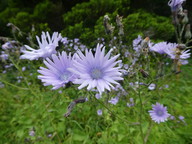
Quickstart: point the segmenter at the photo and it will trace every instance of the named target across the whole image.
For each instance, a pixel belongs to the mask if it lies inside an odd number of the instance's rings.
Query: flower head
[[[116,59],[120,56],[118,55],[114,56],[110,58],[111,50],[105,55],[105,47],[103,47],[103,45],[98,44],[94,56],[91,50],[86,50],[85,55],[80,51],[77,52],[77,56],[75,61],[74,62],[74,67],[69,69],[72,72],[78,75],[78,79],[77,79],[73,82],[77,84],[82,84],[77,88],[81,89],[87,86],[88,86],[87,89],[90,90],[96,87],[100,94],[106,90],[104,89],[110,90],[115,87],[111,84],[119,84],[119,83],[115,81],[122,80],[124,79],[121,77],[122,73],[120,71],[120,67],[115,67],[117,64],[121,62],[121,60],[116,61]]]
[[[173,43],[169,43],[171,44],[165,49],[165,53],[172,59],[176,59],[177,55],[178,55],[177,52],[177,47],[178,45]],[[188,59],[190,57],[191,53],[190,52],[189,54],[190,50],[182,50],[184,51],[180,51],[179,59],[184,60],[184,59]]]
[[[70,53],[68,57],[66,53],[66,52],[63,51],[61,55],[59,52],[59,55],[53,54],[52,57],[53,60],[50,60],[48,57],[45,61],[44,59],[44,63],[47,67],[48,68],[40,67],[40,70],[37,71],[41,74],[43,74],[37,77],[43,82],[45,86],[52,85],[53,87],[53,89],[57,89],[61,87],[65,86],[65,84],[69,82],[74,80],[77,77],[74,74],[69,71],[68,72],[68,67],[69,68],[73,67],[73,63],[72,58]]]
[[[56,53],[56,50],[55,50],[58,45],[59,40],[61,39],[61,35],[56,32],[53,33],[52,38],[50,36],[48,32],[42,32],[41,38],[41,42],[38,36],[36,36],[36,38],[38,42],[40,49],[37,50],[32,48],[27,45],[25,45],[25,48],[28,50],[22,50],[22,51],[24,54],[19,58],[24,59],[35,60],[39,58],[46,58],[51,56],[51,55]]]
[[[166,54],[172,59],[176,59],[177,55],[177,50],[178,44],[174,43],[160,42],[156,44],[151,47],[150,48],[151,51],[154,51],[160,54]],[[190,57],[190,53],[188,52],[191,50],[185,50],[181,51],[181,52],[179,56],[180,61],[181,60],[188,59]]]
[[[165,122],[170,115],[167,111],[167,107],[165,107],[162,105],[158,103],[155,104],[157,105],[152,105],[153,109],[152,107],[152,110],[149,111],[150,117],[151,115],[152,120],[158,123],[163,122]]]
[[[168,3],[168,4],[171,8],[172,11],[176,11],[180,9],[182,7],[182,3],[186,0],[170,0]]]

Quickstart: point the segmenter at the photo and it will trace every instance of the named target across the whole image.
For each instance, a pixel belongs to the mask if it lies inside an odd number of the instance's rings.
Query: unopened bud
[[[150,37],[146,37],[141,43],[141,48],[143,49],[148,47],[148,43],[150,39],[148,38]]]
[[[139,70],[144,78],[147,78],[149,75],[147,72],[142,69]]]
[[[103,25],[104,23],[105,30],[107,34],[112,34],[114,30],[114,29],[116,27],[112,26],[112,24],[109,24],[109,21],[110,19],[108,15],[105,15],[103,21]]]
[[[180,50],[178,48],[175,53],[177,54],[175,55],[181,55],[182,54]]]
[[[185,50],[186,49],[186,45],[184,44],[180,44],[176,47],[180,50]]]
[[[185,39],[190,39],[192,36],[190,28],[190,24],[187,24],[186,26],[185,33],[185,37],[184,35]]]
[[[124,35],[124,27],[122,22],[122,18],[124,17],[120,17],[118,14],[116,17],[116,21],[118,28],[119,26],[119,31],[118,35]]]
[[[124,24],[122,24],[122,17],[123,19],[122,15],[121,18],[118,14],[116,17],[116,22],[118,27],[120,27]]]
[[[179,24],[179,20],[177,16],[177,12],[175,11],[173,12],[172,13],[172,23],[177,26]]]
[[[186,10],[183,11],[184,16],[181,22],[183,23],[181,24],[187,24],[189,20],[188,17],[188,11]]]

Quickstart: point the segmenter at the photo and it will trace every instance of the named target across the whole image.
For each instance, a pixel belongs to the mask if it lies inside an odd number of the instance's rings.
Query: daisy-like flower
[[[41,74],[43,74],[37,77],[44,83],[44,86],[52,85],[54,90],[59,88],[65,86],[65,84],[69,82],[74,80],[76,78],[75,74],[72,73],[67,69],[73,67],[73,56],[72,58],[70,53],[68,57],[66,53],[66,52],[63,51],[61,55],[60,52],[58,56],[55,54],[52,55],[52,60],[51,60],[48,58],[47,57],[45,61],[44,59],[44,63],[47,67],[48,68],[40,67],[40,70],[37,71]]]
[[[174,43],[160,42],[151,47],[150,48],[151,51],[154,51],[160,54],[167,54],[171,59],[175,59],[177,55],[176,53],[178,44]],[[190,53],[188,52],[191,50],[184,50],[186,51],[181,51],[181,53],[179,57],[179,58],[181,61],[189,58],[190,57]]]
[[[187,0],[170,0],[168,3],[168,4],[171,8],[172,11],[176,11],[180,9],[182,7],[182,3]]]
[[[85,55],[80,51],[77,52],[77,56],[75,61],[74,62],[74,67],[69,69],[72,72],[78,75],[79,78],[74,81],[75,84],[82,84],[77,88],[81,89],[87,86],[87,90],[90,90],[96,87],[100,94],[106,89],[110,91],[110,90],[115,87],[111,84],[119,84],[119,83],[115,81],[122,80],[124,79],[120,76],[122,75],[120,67],[114,67],[119,63],[121,63],[121,60],[116,61],[116,59],[120,56],[118,55],[114,56],[110,58],[111,50],[105,55],[105,47],[103,47],[103,45],[98,44],[94,56],[91,50],[86,50]]]
[[[167,111],[167,107],[164,107],[162,104],[156,103],[156,105],[152,105],[152,110],[149,111],[149,113],[153,121],[157,122],[155,123],[165,122],[170,115]]]
[[[46,58],[51,56],[51,55],[56,53],[56,50],[55,50],[58,45],[59,40],[61,39],[61,35],[57,32],[54,32],[51,38],[48,32],[42,32],[41,38],[41,42],[40,39],[37,35],[36,38],[37,39],[40,49],[37,50],[32,48],[27,45],[25,45],[26,50],[22,50],[22,51],[24,54],[19,57],[22,59],[37,60],[39,58]]]
[[[168,48],[167,46],[165,50],[164,50],[167,55],[172,59],[175,59],[177,56],[176,51],[177,53],[177,47],[178,45],[174,43],[169,43]],[[191,53],[190,52],[189,54],[190,50],[184,50],[182,51],[181,52],[181,53],[179,57],[179,59],[184,60],[184,59],[188,59],[190,57]]]

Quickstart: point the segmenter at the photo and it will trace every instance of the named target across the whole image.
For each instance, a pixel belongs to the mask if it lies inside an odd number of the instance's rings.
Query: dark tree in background
[[[99,35],[92,34],[98,32],[98,29],[101,29],[102,21],[102,17],[106,14],[111,14],[112,20],[110,21],[115,22],[115,15],[118,14],[128,19],[124,21],[129,20],[128,16],[135,13],[139,13],[140,17],[144,18],[147,16],[153,19],[151,25],[157,25],[153,22],[165,24],[165,26],[162,25],[160,29],[164,27],[168,28],[169,27],[167,20],[162,17],[164,17],[170,20],[171,14],[170,8],[167,4],[169,0],[104,0],[32,0],[28,1],[24,0],[0,0],[0,36],[7,36],[11,37],[10,29],[6,25],[10,22],[14,24],[18,27],[23,31],[27,33],[31,31],[32,27],[34,27],[36,32],[35,34],[39,34],[43,31],[57,31],[62,32],[63,35],[72,38],[79,37],[86,42],[87,38],[88,37],[93,39]],[[192,12],[192,0],[187,0],[186,5],[183,7],[189,9],[189,15],[191,18]],[[145,20],[139,21],[140,25],[145,25]],[[142,29],[137,29],[142,32],[146,27],[138,26]],[[135,21],[132,21],[128,23],[134,25]],[[148,25],[150,25],[150,20],[148,20]],[[173,39],[171,35],[167,35],[172,39]],[[159,31],[167,31],[165,29]],[[162,34],[162,32],[158,32],[158,34]],[[155,40],[158,35],[154,37]],[[141,11],[144,11],[143,15]]]

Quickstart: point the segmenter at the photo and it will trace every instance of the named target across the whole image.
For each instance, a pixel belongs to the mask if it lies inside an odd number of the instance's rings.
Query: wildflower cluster
[[[138,35],[129,46],[124,37],[125,33],[124,28],[123,17],[117,14],[115,24],[110,23],[110,18],[107,14],[103,18],[103,25],[108,39],[100,37],[95,40],[95,48],[90,48],[83,44],[79,38],[71,39],[64,37],[58,32],[54,32],[51,36],[49,32],[42,32],[41,36],[36,36],[37,45],[25,45],[15,40],[11,40],[3,43],[0,57],[4,64],[2,73],[5,74],[7,70],[14,66],[21,73],[16,76],[14,80],[18,85],[25,81],[29,89],[33,93],[30,87],[34,82],[28,81],[23,72],[30,70],[37,72],[37,78],[42,82],[44,86],[51,86],[53,90],[58,90],[56,94],[62,94],[69,87],[79,92],[73,97],[78,97],[70,103],[64,116],[68,117],[77,104],[87,102],[94,103],[95,108],[95,114],[101,117],[111,117],[115,116],[114,112],[109,108],[116,108],[124,106],[122,113],[130,112],[130,115],[139,113],[139,120],[133,124],[139,124],[142,134],[142,120],[144,117],[143,113],[147,112],[146,120],[152,119],[152,121],[159,124],[170,120],[186,124],[183,116],[179,116],[173,115],[172,111],[167,109],[170,107],[163,96],[159,94],[163,91],[169,90],[168,80],[174,77],[178,78],[181,71],[181,66],[189,63],[188,59],[191,57],[190,45],[192,41],[192,37],[187,13],[189,12],[181,8],[186,0],[171,0],[167,3],[171,8],[173,22],[175,29],[177,42],[160,41],[157,42],[144,35]],[[31,128],[28,135],[32,137],[36,137],[36,129]],[[23,65],[20,69],[18,65],[23,62],[29,66]],[[0,89],[5,86],[3,82],[0,82]],[[104,111],[103,106],[107,109],[109,114]],[[53,137],[52,132],[46,136]],[[31,72],[29,76],[36,75]],[[39,67],[34,66],[37,62]],[[151,121],[149,126],[153,127]],[[17,57],[13,56],[16,52]],[[19,61],[14,62],[15,58]]]

